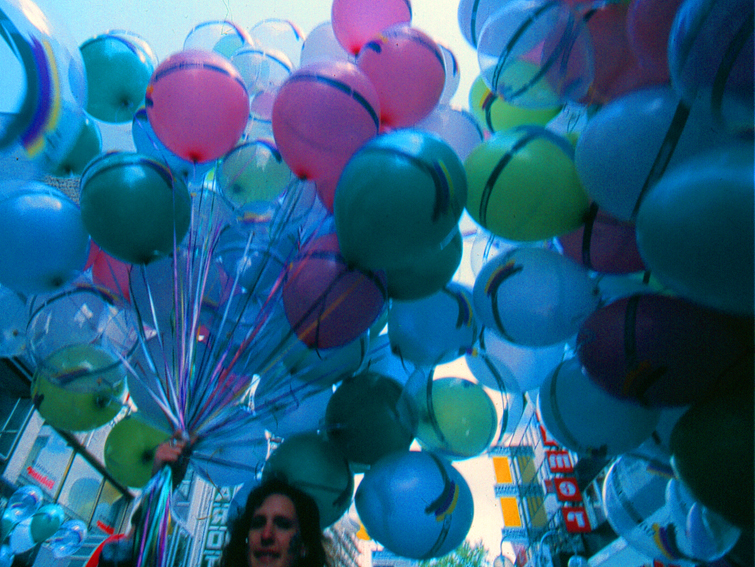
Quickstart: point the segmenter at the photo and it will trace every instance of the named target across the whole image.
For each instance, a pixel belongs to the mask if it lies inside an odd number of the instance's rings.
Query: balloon
[[[582,18],[566,3],[549,3],[544,0],[533,1],[513,0],[506,3],[486,21],[478,36],[477,51],[481,74],[491,91],[503,97],[509,103],[528,108],[551,108],[567,101],[578,101],[587,93],[593,79],[593,55],[591,42]]]
[[[560,236],[558,240],[566,256],[589,269],[603,273],[614,273],[618,274],[631,273],[644,270],[645,266],[637,248],[634,224],[616,219],[603,212],[593,203],[587,216],[584,226],[572,232]]]
[[[287,186],[291,178],[291,170],[283,161],[280,153],[274,144],[265,140],[252,140],[238,146],[223,157],[216,170],[216,181],[225,196],[237,207],[243,207],[248,204],[260,201],[266,202],[275,199]]]
[[[249,94],[237,69],[223,56],[215,52],[194,50],[185,50],[172,55],[160,63],[153,74],[147,87],[146,102],[147,115],[156,135],[170,151],[191,162],[202,163],[219,158],[234,147],[243,133],[249,117]]]
[[[137,152],[147,157],[154,159],[164,165],[178,178],[188,185],[192,181],[201,181],[202,177],[210,170],[214,163],[198,164],[179,157],[170,151],[158,138],[148,120],[146,108],[142,107],[137,110],[134,116],[131,129],[133,141]]]
[[[111,358],[128,357],[133,351],[138,339],[131,312],[116,303],[116,298],[102,289],[82,284],[65,292],[51,296],[41,297],[30,304],[31,315],[27,329],[28,346],[35,365],[41,364],[44,360],[65,348],[70,346],[85,347],[89,345],[98,350],[109,352]],[[69,380],[74,380],[76,375],[64,377]]]
[[[397,555],[414,559],[428,559],[445,555],[457,547],[465,538],[471,526],[474,513],[474,505],[471,492],[465,480],[453,466],[442,457],[431,452],[401,451],[386,456],[371,467],[365,474],[358,488],[354,499],[359,517],[371,537]]]
[[[325,414],[325,429],[327,436],[353,465],[373,465],[382,457],[394,451],[407,450],[414,438],[417,426],[416,419],[416,411],[410,400],[402,396],[403,387],[393,379],[373,372],[367,371],[345,379],[335,391],[328,404]]]
[[[0,198],[0,239],[7,244],[0,249],[0,284],[23,294],[43,293],[56,291],[79,275],[84,268],[89,249],[89,238],[78,207],[69,197],[57,190],[37,182],[28,182],[20,189]]]
[[[689,106],[697,98],[702,99],[707,107],[733,131],[751,131],[753,124],[753,35],[752,26],[753,8],[752,3],[745,0],[718,2],[707,0],[683,1],[676,15],[669,33],[668,60],[672,85]]]
[[[253,96],[260,92],[277,90],[293,71],[293,65],[287,56],[280,52],[269,49],[262,49],[252,45],[248,45],[234,52],[230,59],[239,72],[250,95]]]
[[[460,82],[460,71],[457,59],[452,50],[448,47],[440,43],[437,43],[443,57],[445,70],[446,73],[444,87],[438,102],[445,104],[450,102],[458,89]]]
[[[276,143],[283,158],[297,177],[316,180],[339,174],[350,157],[362,144],[378,133],[380,112],[378,96],[373,85],[364,73],[351,62],[323,62],[312,64],[293,73],[280,87],[273,105],[272,124]]]
[[[138,35],[130,32],[116,31],[96,36],[84,42],[80,47],[85,69],[88,91],[86,112],[96,119],[111,123],[121,123],[130,122],[138,108],[142,105],[150,78],[157,65],[157,58],[146,41]]]
[[[753,523],[753,432],[752,428],[753,412],[751,374],[741,389],[710,396],[691,406],[673,427],[671,438],[672,464],[677,475],[698,501],[744,531],[752,531]]]
[[[669,36],[673,21],[678,9],[682,5],[682,0],[661,1],[653,0],[632,0],[629,4],[626,26],[630,48],[641,66],[648,68],[656,68],[668,72],[668,56]]]
[[[253,43],[251,36],[242,28],[229,20],[215,20],[203,22],[195,26],[188,34],[184,41],[183,50],[200,50],[213,51],[229,59],[238,51]]]
[[[31,517],[39,508],[43,500],[43,494],[38,487],[31,485],[26,485],[15,490],[8,500],[3,516],[4,524],[6,519],[13,525]],[[7,535],[4,529],[3,535]]]
[[[461,0],[458,5],[457,16],[458,23],[463,37],[473,48],[477,49],[479,35],[484,26],[487,22],[497,11],[501,6],[500,0]]]
[[[300,59],[305,37],[297,25],[288,20],[279,18],[269,18],[258,22],[250,28],[249,33],[254,43],[258,44],[264,49],[272,49],[282,52],[291,62],[294,67],[301,67]]]
[[[577,353],[589,376],[614,396],[654,406],[673,406],[686,405],[705,398],[728,385],[751,379],[753,373],[752,350],[753,333],[751,321],[711,310],[679,298],[653,294],[642,294],[620,299],[598,309],[584,321],[577,336]]]
[[[669,76],[666,68],[646,67],[642,66],[635,57],[631,49],[627,31],[627,3],[613,3],[602,5],[584,16],[593,47],[594,61],[594,77],[590,90],[581,102],[588,104],[603,104],[641,88],[656,85],[667,85]]]
[[[753,207],[753,146],[750,142],[721,147],[699,154],[667,172],[642,200],[637,217],[637,244],[643,259],[658,280],[683,297],[711,308],[746,316],[753,314],[753,272],[755,222],[750,212]]]
[[[694,503],[691,508],[686,520],[686,534],[690,542],[691,554],[695,558],[707,561],[713,561],[722,557],[732,549],[741,535],[741,530],[732,525],[717,514],[698,503]]]
[[[301,384],[313,384],[312,388],[304,387],[296,390],[292,387],[289,391],[276,392],[266,396],[261,387],[262,381],[255,391],[255,409],[259,408],[261,418],[264,422],[266,428],[275,436],[283,439],[297,434],[318,431],[324,427],[324,417],[327,405],[333,395],[333,389],[321,389],[316,382],[302,381]]]
[[[480,74],[472,83],[469,93],[469,107],[471,112],[480,124],[484,126],[491,133],[510,129],[523,125],[537,125],[544,126],[554,118],[560,111],[560,104],[549,108],[527,108],[511,104],[502,97],[492,92],[485,82],[485,78]]]
[[[98,155],[102,152],[102,137],[99,127],[96,122],[88,117],[85,117],[77,138],[67,155],[57,164],[56,168],[52,171],[52,175],[59,177],[80,176],[87,164]]]
[[[9,544],[2,544],[0,547],[0,567],[12,567],[14,557],[14,553]]]
[[[11,551],[15,554],[20,554],[30,550],[37,544],[32,536],[30,527],[31,525],[32,518],[27,518],[21,522],[14,528],[9,537],[9,544]]]
[[[221,435],[211,435],[198,440],[192,447],[191,458],[192,467],[202,479],[214,486],[227,487],[234,487],[259,477],[259,473],[263,468],[269,448],[268,434],[260,422],[248,423],[249,413],[245,407],[234,410],[245,418],[245,425],[237,431],[225,432]]]
[[[583,224],[589,205],[589,200],[579,181],[573,159],[573,148],[566,139],[539,126],[523,126],[516,129],[498,133],[475,148],[464,163],[469,186],[466,209],[475,221],[498,236],[515,241],[534,241],[546,239],[574,230]]]
[[[390,0],[376,3],[365,0],[334,0],[331,6],[331,16],[333,32],[340,45],[350,54],[357,55],[364,45],[385,29],[391,26],[402,23],[410,23],[412,16],[411,3],[407,0]]]
[[[429,296],[440,291],[451,279],[456,272],[461,262],[463,244],[461,234],[457,229],[449,242],[440,247],[435,248],[420,256],[410,265],[385,270],[388,283],[388,296],[393,299],[407,301],[418,300]]]
[[[593,457],[617,456],[639,447],[653,432],[660,418],[658,409],[644,407],[634,402],[613,397],[593,382],[585,373],[578,359],[571,358],[558,365],[539,388],[538,405],[541,422],[552,436],[568,449],[584,456]]]
[[[319,238],[309,244],[294,261],[289,270],[283,287],[282,296],[287,318],[297,336],[307,345],[314,348],[332,348],[343,345],[355,339],[370,327],[382,310],[386,299],[386,282],[382,273],[373,273],[349,267],[348,263],[339,251],[337,235],[331,234]]]
[[[664,171],[655,161],[667,157],[668,163],[661,164],[669,169],[706,149],[718,148],[729,137],[714,127],[709,115],[698,106],[692,108],[687,116],[684,108],[679,106],[679,98],[670,87],[656,87],[637,90],[616,99],[602,107],[588,122],[577,142],[574,157],[577,173],[586,191],[604,212],[620,220],[631,221],[647,187],[655,183]]]
[[[455,360],[471,349],[477,339],[478,327],[474,317],[471,292],[461,285],[451,282],[438,292],[425,298],[409,302],[394,300],[389,308],[388,323],[388,332],[393,352],[402,358],[410,361],[417,365],[433,366]]]
[[[76,44],[30,0],[10,0],[4,3],[0,12],[3,22],[3,69],[7,81],[4,85],[3,123],[0,127],[0,169],[6,179],[28,179],[51,171],[63,160],[75,143],[84,120],[84,107],[86,103],[86,82],[82,58]]]
[[[416,129],[435,134],[446,142],[449,146],[453,148],[460,160],[464,161],[475,147],[483,141],[483,132],[473,115],[466,111],[441,103],[429,114],[415,125]]]
[[[93,282],[98,285],[106,288],[122,298],[127,302],[130,300],[129,280],[130,278],[131,265],[116,259],[109,255],[95,244],[91,242],[88,264],[91,269]]]
[[[498,418],[495,405],[482,386],[466,379],[454,378],[428,379],[426,387],[414,396],[420,413],[416,436],[421,448],[443,456],[452,461],[466,459],[479,455],[489,447],[493,441],[497,428]]]
[[[56,504],[48,504],[41,506],[37,512],[32,516],[30,524],[30,533],[35,543],[40,543],[54,535],[61,526],[65,517],[63,509],[60,505]]]
[[[47,540],[47,544],[51,549],[54,557],[58,559],[71,556],[81,548],[83,542],[87,535],[87,528],[85,523],[80,520],[69,520],[64,522],[55,534]]]
[[[543,248],[523,247],[494,258],[486,265],[476,278],[473,293],[475,312],[481,323],[492,328],[508,341],[524,346],[546,346],[564,342],[578,332],[581,323],[598,307],[598,296],[595,284],[585,269],[555,251]]]
[[[444,88],[446,77],[444,58],[438,45],[425,33],[407,24],[400,24],[382,30],[361,48],[356,63],[374,85],[379,98],[381,127],[385,130],[412,126],[429,114],[438,103]]]
[[[338,41],[335,34],[330,20],[319,24],[312,29],[306,37],[302,46],[300,63],[301,67],[314,63],[322,61],[354,61],[354,57],[345,50]]]
[[[172,252],[175,245],[179,244],[188,230],[190,218],[190,198],[184,183],[173,176],[167,168],[158,162],[136,153],[117,152],[104,155],[90,163],[82,175],[80,203],[82,219],[93,240],[105,251],[116,258],[128,263],[145,264]]]
[[[685,526],[676,524],[669,510],[665,505],[665,492],[666,486],[673,473],[666,461],[625,454],[618,458],[610,467],[603,482],[603,508],[609,525],[634,548],[649,558],[661,561],[668,561],[687,567],[692,567],[698,563],[685,557],[679,546],[684,535]]]
[[[378,136],[361,147],[346,165],[337,186],[334,207],[335,224],[342,253],[346,259],[364,268],[389,270],[406,267],[419,258],[426,257],[436,250],[445,248],[457,235],[459,221],[466,198],[466,178],[460,159],[447,144],[434,136],[417,130],[408,129],[394,131]]]
[[[104,448],[104,458],[105,466],[117,481],[126,486],[140,488],[145,486],[153,474],[154,457],[157,447],[170,439],[170,433],[156,428],[140,418],[137,414],[132,414],[114,424],[107,436]]]
[[[563,359],[565,350],[564,341],[553,345],[538,347],[521,346],[506,340],[490,327],[483,327],[477,345],[465,358],[471,372],[478,381],[487,387],[504,392],[524,393],[538,388],[549,374]]]
[[[0,308],[3,314],[3,321],[0,327],[0,358],[9,358],[22,355],[26,347],[26,336],[25,332],[28,322],[29,316],[24,298],[19,294],[4,286],[0,286]]]
[[[31,395],[36,408],[44,419],[52,426],[68,431],[88,431],[109,423],[120,411],[125,401],[126,388],[125,371],[119,359],[109,352],[99,347],[86,344],[66,346],[42,361],[33,375]]]
[[[329,526],[341,517],[350,505],[354,488],[354,479],[347,460],[333,442],[316,433],[304,433],[287,437],[272,453],[265,464],[262,473],[263,480],[278,477],[308,493],[317,502],[320,513],[320,523],[322,528]]]

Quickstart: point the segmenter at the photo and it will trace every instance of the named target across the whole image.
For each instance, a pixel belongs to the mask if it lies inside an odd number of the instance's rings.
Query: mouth
[[[252,554],[254,557],[262,562],[275,561],[281,557],[281,553],[271,549],[257,549],[252,551]]]

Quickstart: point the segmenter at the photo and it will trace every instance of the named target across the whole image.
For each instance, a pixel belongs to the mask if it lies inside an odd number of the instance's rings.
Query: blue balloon
[[[474,514],[474,506],[471,492],[465,479],[446,459],[431,452],[407,451],[389,454],[378,461],[366,472],[355,494],[355,503],[358,514],[369,535],[389,550],[400,556],[417,559],[427,559],[442,556],[452,551],[464,541],[471,526]]]
[[[0,201],[0,242],[6,243],[0,250],[0,283],[20,293],[31,294],[51,292],[61,288],[80,274],[86,263],[89,250],[89,237],[82,220],[80,210],[72,200],[60,191],[37,182],[29,182],[24,188],[10,194]]]

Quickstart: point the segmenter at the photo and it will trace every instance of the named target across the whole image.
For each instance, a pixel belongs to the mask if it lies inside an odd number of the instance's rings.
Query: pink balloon
[[[170,151],[187,160],[200,163],[217,159],[232,149],[242,136],[249,117],[249,95],[239,72],[225,57],[211,51],[185,50],[171,56],[161,63],[155,71],[148,86],[145,100],[148,119],[157,137]]]
[[[318,238],[302,251],[291,267],[284,285],[282,294],[286,317],[300,340],[312,348],[327,349],[345,345],[362,335],[375,321],[383,309],[387,296],[385,276],[382,272],[371,272],[350,268],[340,252],[337,235],[331,234]]]
[[[643,68],[631,50],[627,29],[627,17],[628,7],[623,4],[607,4],[596,11],[586,22],[593,44],[595,72],[593,82],[586,102],[604,104],[622,95],[642,87],[663,84],[669,81],[668,68]]]
[[[292,74],[279,89],[272,108],[272,124],[275,141],[284,160],[295,175],[302,179],[314,180],[337,177],[350,157],[360,146],[378,133],[380,108],[378,94],[368,77],[353,63],[340,61],[314,63],[301,68]]]
[[[411,126],[429,114],[438,103],[444,88],[446,75],[443,55],[437,44],[425,33],[408,25],[398,25],[384,30],[371,41],[364,45],[357,58],[357,64],[371,80],[377,90],[380,102],[382,127],[391,129]]]
[[[87,267],[91,266],[93,282],[110,290],[123,298],[126,302],[130,301],[129,283],[130,279],[130,273],[132,265],[121,261],[114,258],[108,254],[92,242],[90,246],[90,252]]]
[[[337,40],[346,51],[354,55],[358,54],[362,47],[384,29],[397,24],[410,22],[412,15],[410,0],[334,0],[331,9],[331,22],[334,34]]]
[[[627,17],[627,31],[630,46],[640,65],[645,68],[664,70],[668,74],[668,45],[670,32],[676,13],[683,0],[632,0]]]
[[[585,224],[576,230],[558,237],[558,239],[564,251],[564,255],[589,269],[602,273],[623,274],[636,272],[644,270],[645,266],[637,248],[635,228],[632,223],[616,219],[600,210],[595,205],[591,210]]]

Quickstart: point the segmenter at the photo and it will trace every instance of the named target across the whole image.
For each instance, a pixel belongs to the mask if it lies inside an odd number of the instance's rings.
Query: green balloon
[[[10,515],[10,511],[6,510],[3,514],[2,518],[0,521],[0,541],[3,541],[10,533],[17,523],[12,519]]]
[[[417,405],[419,409],[419,424],[417,432],[417,439],[423,448],[439,453],[452,460],[470,458],[480,454],[488,448],[492,442],[496,432],[498,420],[495,406],[483,387],[468,380],[457,378],[441,378],[429,381],[426,388],[416,394]]]
[[[325,425],[328,437],[340,448],[352,464],[371,465],[387,454],[395,451],[408,449],[416,433],[416,413],[410,401],[402,396],[403,388],[400,383],[389,377],[368,371],[358,374],[343,381],[329,400],[325,415]]]
[[[65,519],[65,515],[61,506],[57,504],[48,504],[41,507],[32,517],[30,525],[30,531],[32,538],[35,543],[39,543],[44,541],[56,533]]]
[[[89,164],[82,176],[80,202],[82,219],[93,240],[106,252],[122,261],[137,264],[145,264],[173,252],[174,242],[179,244],[188,231],[191,211],[191,199],[184,182],[174,176],[166,166],[138,153],[118,152],[104,155]]]
[[[755,462],[754,455],[755,438],[753,431],[755,412],[753,406],[753,393],[751,388],[743,388],[741,392],[725,393],[695,404],[681,416],[673,428],[670,441],[673,467],[678,476],[688,487],[697,500],[735,525],[752,533],[753,528],[754,474]]]
[[[123,407],[126,391],[126,370],[115,355],[102,348],[89,344],[76,344],[61,348],[39,363],[33,377],[31,393],[33,402],[42,417],[51,425],[57,428],[69,431],[88,431],[104,425],[113,419]]]

